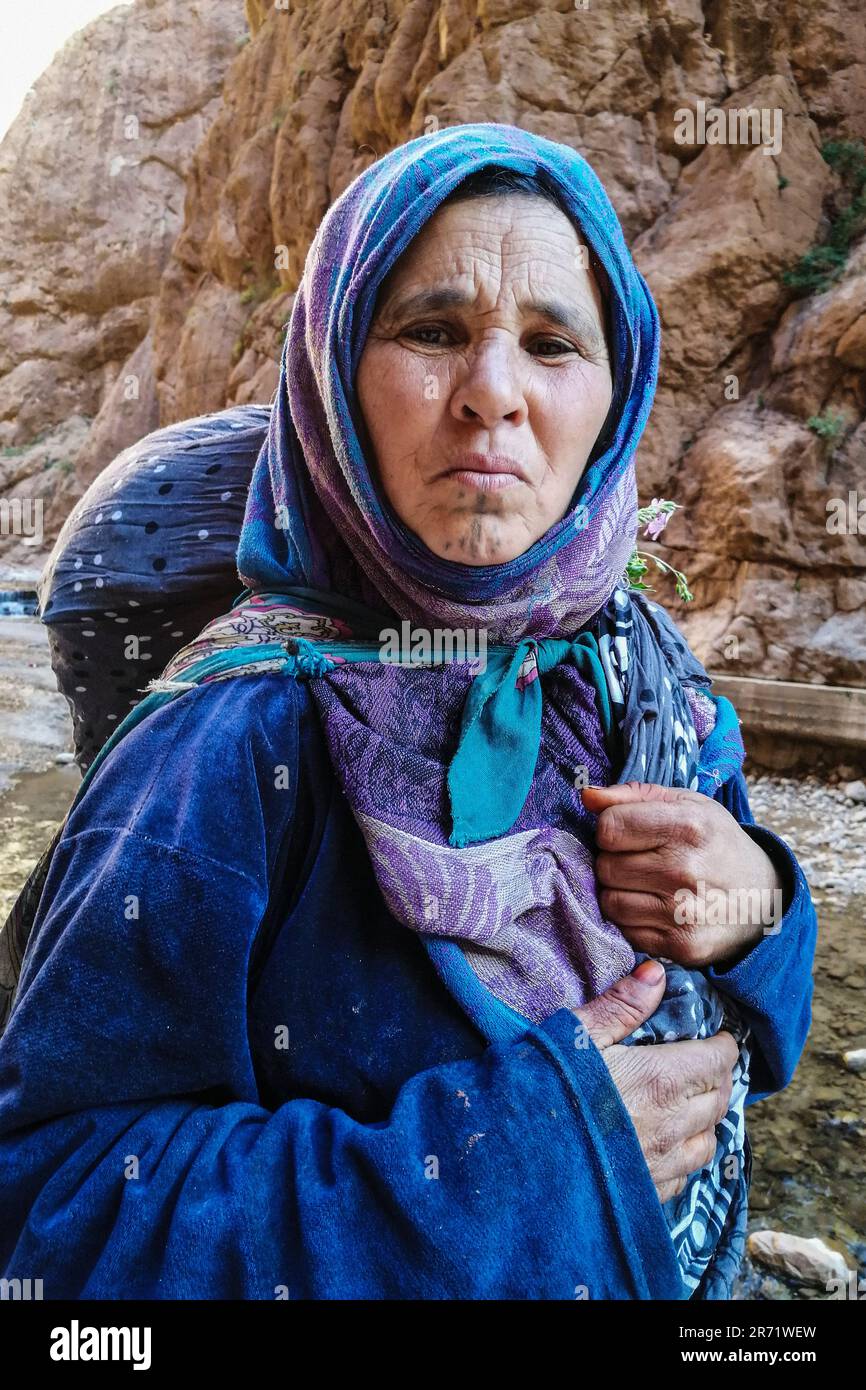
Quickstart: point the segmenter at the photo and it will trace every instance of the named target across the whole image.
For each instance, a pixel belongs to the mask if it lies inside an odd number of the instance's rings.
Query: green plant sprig
[[[685,574],[660,557],[636,547],[624,569],[629,589],[636,592],[651,592],[653,586],[646,584],[644,578],[651,562],[662,573],[668,573],[674,577],[676,594],[684,603],[692,602],[694,597]],[[679,504],[667,499],[653,499],[652,503],[637,510],[638,525],[645,527],[644,534],[650,539],[656,539],[664,528],[673,512],[679,508]]]

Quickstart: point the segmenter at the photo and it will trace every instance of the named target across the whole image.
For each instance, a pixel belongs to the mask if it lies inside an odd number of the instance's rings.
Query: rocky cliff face
[[[149,331],[152,305],[183,220],[189,162],[219,108],[225,74],[247,32],[242,0],[140,0],[134,6],[113,9],[71,38],[36,84],[0,147],[0,485],[6,498],[40,498],[49,520],[53,498],[54,529],[83,486],[118,450],[159,423]],[[27,558],[27,545],[17,545],[18,558]]]
[[[64,237],[50,177],[23,159],[24,130],[16,137],[19,188],[31,188],[28,222],[0,228],[0,249],[13,302],[2,322],[28,325],[0,383],[0,420],[19,408],[10,441],[25,443],[46,420],[44,396],[51,391],[51,424],[95,414],[77,459],[78,488],[154,417],[127,409],[122,386],[129,375],[145,382],[162,424],[244,400],[268,401],[276,382],[280,342],[309,243],[328,204],[377,154],[428,129],[477,119],[513,122],[582,150],[605,182],[660,308],[664,333],[661,387],[640,458],[642,494],[673,496],[685,506],[668,527],[666,554],[688,571],[697,600],[680,618],[703,659],[732,673],[866,685],[866,243],[846,210],[858,192],[866,124],[866,19],[857,0],[780,7],[767,0],[622,0],[618,3],[515,0],[246,0],[249,39],[231,61],[237,11],[227,6],[192,4],[140,1],[124,24],[178,27],[148,66],[168,110],[195,111],[199,141],[184,173],[186,204],[182,230],[167,254],[180,184],[148,186],[139,167],[119,221],[136,252],[99,242],[100,271],[74,247],[93,247],[93,233],[83,215],[64,236],[71,275],[51,262],[52,305],[34,285],[34,237]],[[97,172],[79,157],[66,176],[67,208],[118,207],[111,180],[127,177],[125,145],[116,149],[117,103],[104,116]],[[684,116],[703,102],[706,132],[739,131],[744,143],[683,140]],[[836,246],[835,279],[822,281],[809,257],[815,245]],[[105,46],[86,60],[97,87],[118,63]],[[750,109],[765,113],[765,150],[739,122]],[[167,160],[153,156],[147,177],[162,178]]]

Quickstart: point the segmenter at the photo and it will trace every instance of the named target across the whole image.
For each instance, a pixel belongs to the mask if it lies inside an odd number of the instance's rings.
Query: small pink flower
[[[646,524],[644,533],[647,539],[652,540],[656,540],[665,528],[672,513],[663,511],[653,518]],[[654,507],[660,504],[660,499],[653,497],[651,505]]]

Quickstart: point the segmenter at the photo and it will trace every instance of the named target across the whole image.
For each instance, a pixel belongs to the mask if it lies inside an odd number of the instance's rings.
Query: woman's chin
[[[482,567],[508,563],[526,551],[532,543],[523,533],[518,537],[505,534],[500,526],[496,535],[478,534],[478,530],[474,523],[457,530],[452,534],[438,535],[432,538],[421,537],[430,550],[441,559],[478,567]]]

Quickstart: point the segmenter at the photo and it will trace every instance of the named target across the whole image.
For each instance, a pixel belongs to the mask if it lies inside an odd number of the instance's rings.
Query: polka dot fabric
[[[47,628],[53,669],[72,712],[75,759],[84,772],[114,728],[143,696],[143,688],[202,627],[228,608],[243,588],[237,572],[236,553],[252,471],[269,426],[270,405],[242,405],[156,430],[120,454],[93,482],[65,522],[39,583],[39,614]]]

